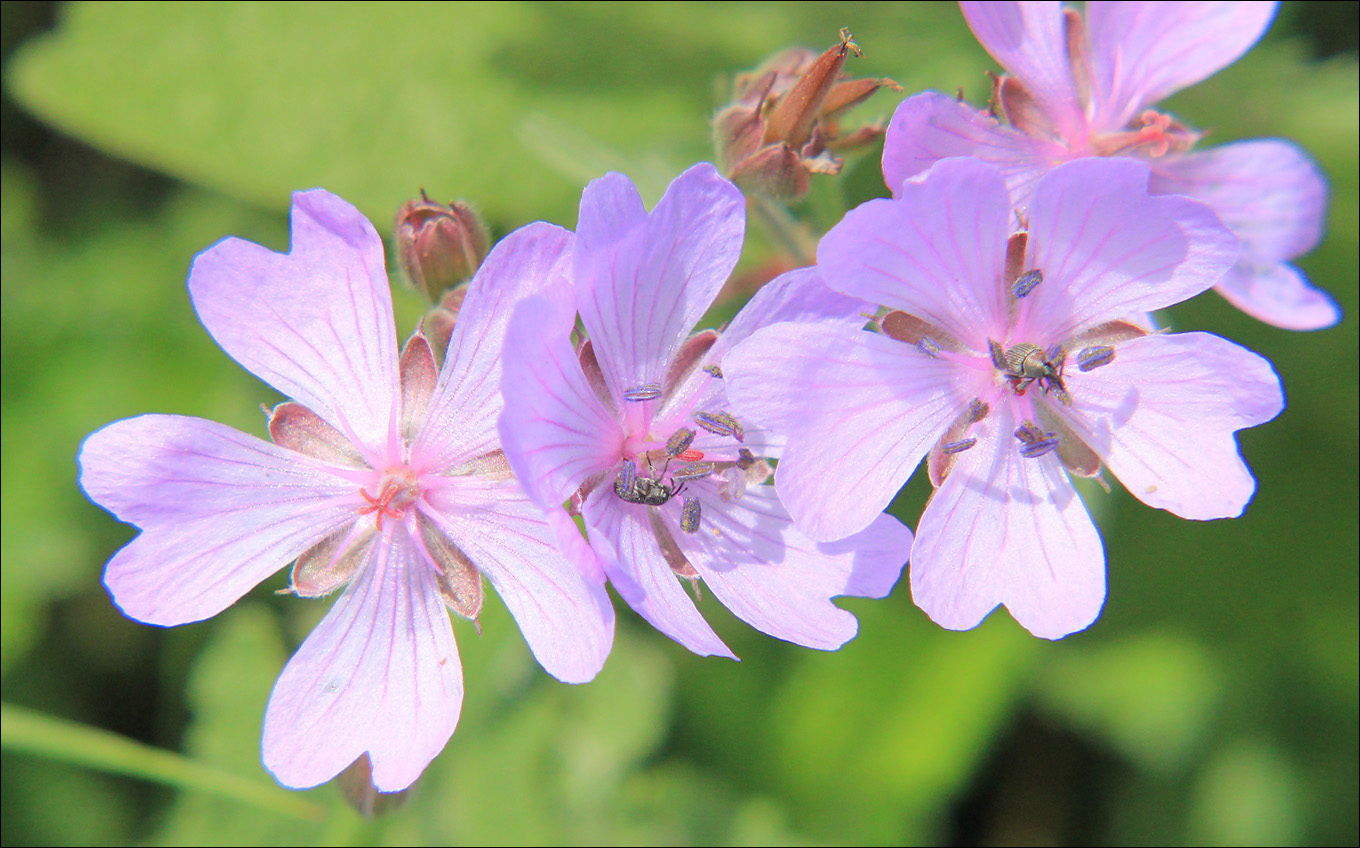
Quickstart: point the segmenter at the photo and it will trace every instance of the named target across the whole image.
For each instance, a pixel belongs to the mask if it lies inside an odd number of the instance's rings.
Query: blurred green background
[[[289,192],[321,185],[356,203],[386,234],[399,203],[419,192],[480,203],[497,236],[537,218],[573,227],[581,186],[610,168],[631,174],[651,203],[675,174],[712,154],[706,122],[726,96],[721,79],[790,44],[824,48],[847,26],[867,53],[848,70],[984,99],[990,62],[952,4],[66,4],[3,3],[3,652],[4,732],[2,841],[6,844],[893,843],[1356,844],[1357,826],[1357,117],[1356,4],[1286,3],[1264,42],[1235,65],[1168,104],[1215,143],[1246,137],[1287,136],[1316,156],[1333,185],[1327,240],[1299,264],[1343,306],[1345,321],[1322,333],[1288,333],[1255,322],[1208,294],[1170,313],[1174,328],[1217,331],[1271,358],[1283,378],[1289,406],[1280,418],[1240,437],[1260,488],[1244,519],[1196,524],[1141,506],[1123,491],[1086,493],[1109,550],[1109,599],[1092,629],[1053,644],[1028,637],[1003,610],[969,633],[943,632],[912,605],[905,581],[887,601],[844,601],[861,619],[860,637],[835,654],[799,649],[755,633],[707,596],[701,608],[743,662],[696,658],[643,625],[621,602],[618,641],[604,673],[588,687],[559,685],[536,667],[505,608],[489,598],[481,635],[456,622],[468,693],[459,730],[398,814],[365,821],[330,786],[299,794],[277,789],[258,762],[261,711],[282,664],[327,606],[272,597],[285,572],[212,621],[164,631],[124,619],[98,584],[103,563],[133,532],[85,500],[75,485],[75,452],[82,436],[112,420],[149,411],[201,415],[264,436],[258,405],[278,397],[226,358],[197,323],[183,285],[192,255],[230,233],[286,251]],[[846,206],[883,192],[874,152],[819,183],[806,209],[825,226]],[[894,508],[914,526],[929,485],[914,479]],[[407,332],[423,307],[414,293],[397,292],[399,320]],[[859,111],[864,120],[888,116],[900,95],[880,94]],[[742,267],[757,268],[772,249],[753,231]],[[121,737],[181,755],[164,765]]]

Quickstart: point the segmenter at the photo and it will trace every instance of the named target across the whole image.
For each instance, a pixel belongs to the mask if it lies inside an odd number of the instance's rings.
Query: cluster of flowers
[[[1212,334],[1158,332],[1149,313],[1216,287],[1236,306],[1285,327],[1322,327],[1338,319],[1334,305],[1286,262],[1317,242],[1326,189],[1308,159],[1284,141],[1254,141],[1196,153],[1196,135],[1149,105],[1233,61],[1263,33],[1275,9],[1268,3],[1087,3],[1085,19],[1056,3],[963,3],[970,26],[1010,75],[998,78],[991,112],[930,92],[904,100],[887,128],[883,166],[891,196],[853,209],[821,239],[816,264],[768,282],[722,332],[693,329],[735,267],[744,240],[745,198],[713,165],[698,164],[679,176],[650,213],[627,177],[611,173],[585,187],[576,233],[540,222],[511,233],[488,252],[432,342],[420,328],[399,352],[381,238],[357,209],[320,189],[294,195],[290,254],[227,238],[196,257],[188,286],[205,327],[233,359],[290,398],[269,413],[271,444],[205,420],[156,414],[113,423],[88,437],[80,453],[81,483],[90,498],[143,531],[107,563],[105,582],[119,608],[139,621],[170,626],[212,617],[289,561],[296,595],[343,594],[284,670],[267,705],[264,763],[285,786],[316,786],[367,756],[375,788],[393,792],[410,785],[449,739],[459,716],[463,677],[446,608],[476,622],[489,579],[547,672],[573,684],[594,678],[610,651],[615,617],[605,583],[656,628],[699,655],[733,656],[683,589],[701,582],[734,613],[761,631],[801,645],[834,650],[856,634],[856,620],[832,598],[887,596],[909,559],[912,599],[943,627],[971,629],[1000,604],[1035,635],[1056,639],[1090,625],[1105,600],[1103,544],[1070,479],[1112,473],[1140,501],[1195,520],[1239,515],[1256,486],[1233,437],[1283,409],[1279,379],[1265,359]],[[750,142],[748,152],[785,169],[828,160],[819,124]],[[924,458],[935,493],[913,533],[883,510]],[[762,121],[779,111],[750,106],[736,125]],[[749,88],[748,107],[774,88]]]

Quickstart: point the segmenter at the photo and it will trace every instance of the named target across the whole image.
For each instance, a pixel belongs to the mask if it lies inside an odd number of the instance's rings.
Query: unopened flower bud
[[[838,174],[843,162],[831,153],[860,149],[877,140],[885,132],[882,126],[865,127],[843,134],[834,119],[885,86],[900,90],[896,83],[887,79],[846,79],[841,72],[848,54],[862,55],[846,29],[841,31],[841,41],[819,55],[807,49],[789,49],[774,55],[754,71],[737,77],[732,103],[719,112],[713,123],[718,159],[725,174],[745,191],[787,202],[799,199],[807,193],[809,174]]]
[[[403,205],[396,218],[396,240],[398,261],[416,287],[431,300],[438,300],[445,291],[471,278],[489,250],[490,244],[488,229],[475,209],[463,200],[445,206],[431,201],[422,189],[422,199],[409,201]]]

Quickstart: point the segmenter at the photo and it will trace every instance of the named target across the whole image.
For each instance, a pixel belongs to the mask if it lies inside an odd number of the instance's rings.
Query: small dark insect
[[[1037,382],[1045,393],[1052,393],[1065,405],[1071,406],[1071,400],[1063,381],[1063,369],[1066,359],[1066,352],[1061,344],[1055,344],[1046,351],[1033,344],[1023,343],[1011,347],[998,357],[999,345],[993,348],[992,357],[994,364],[1001,363],[998,367],[1010,382],[1017,395],[1023,395],[1031,384]]]
[[[675,487],[649,477],[638,477],[635,464],[632,460],[625,460],[613,488],[618,497],[628,502],[652,506],[659,506],[666,503],[683,487],[683,483]]]

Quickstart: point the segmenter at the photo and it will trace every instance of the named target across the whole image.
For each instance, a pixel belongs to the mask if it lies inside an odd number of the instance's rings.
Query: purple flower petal
[[[1328,187],[1313,161],[1295,145],[1279,140],[1251,140],[1166,158],[1155,162],[1150,188],[1157,194],[1185,194],[1209,204],[1242,241],[1244,257],[1258,262],[1291,259],[1315,248],[1322,235]]]
[[[614,610],[602,584],[590,583],[558,552],[556,539],[540,508],[531,503],[517,482],[470,479],[432,492],[429,500],[437,513],[433,517],[452,540],[490,581],[513,615],[538,661],[550,674],[567,683],[583,683],[595,678],[609,653],[614,631]]]
[[[1216,291],[1235,306],[1253,317],[1281,328],[1295,330],[1315,330],[1332,326],[1341,319],[1341,310],[1327,293],[1310,285],[1302,272],[1290,264],[1281,262],[1268,265],[1255,265],[1239,262],[1216,287]]]
[[[699,529],[690,535],[681,532],[678,521],[670,520],[671,532],[707,586],[724,605],[744,621],[769,635],[808,647],[833,651],[855,636],[858,627],[854,615],[833,605],[831,598],[844,595],[887,596],[900,575],[911,547],[911,532],[895,518],[881,514],[865,531],[838,543],[815,543],[799,532],[769,486],[753,486],[738,500],[716,503],[704,510]]]
[[[1044,281],[1026,299],[1031,319],[1020,331],[1054,339],[1068,338],[1077,330],[1118,316],[1153,311],[1190,298],[1217,283],[1238,258],[1238,241],[1206,205],[1181,197],[1148,194],[1149,170],[1138,160],[1092,158],[1073,161],[1054,169],[1039,182],[1031,209],[1029,235],[1031,264],[1043,271]]]
[[[735,266],[744,234],[744,203],[741,193],[710,164],[700,163],[677,178],[645,221],[637,216],[636,191],[625,176],[613,174],[589,184],[582,198],[574,263],[581,318],[594,345],[607,384],[616,400],[629,388],[663,381],[670,363],[686,335],[704,313]]]
[[[618,464],[624,434],[615,415],[608,410],[588,381],[567,339],[573,311],[537,296],[520,305],[506,334],[506,348],[514,354],[505,358],[503,369],[504,410],[498,425],[506,456],[533,501],[546,508],[558,507],[586,480]]]
[[[116,554],[107,565],[104,580],[116,604],[130,617],[147,623],[167,626],[202,620],[220,612],[259,583],[354,516],[357,487],[302,457],[215,422],[179,416],[148,415],[112,423],[86,438],[80,452],[80,484],[87,495],[123,521],[137,525],[144,531]]]
[[[888,504],[956,414],[983,386],[969,384],[950,363],[930,358],[911,347],[876,334],[785,323],[759,331],[725,356],[727,390],[737,411],[787,436],[787,444],[775,474],[780,497],[801,530],[817,541],[840,539],[865,529]],[[979,371],[981,381],[989,381],[989,375]]]
[[[882,162],[885,182],[895,197],[900,195],[905,180],[927,170],[941,159],[958,156],[974,156],[1001,169],[1015,205],[1019,208],[1027,208],[1035,181],[1055,162],[1065,158],[1066,150],[1058,143],[1032,137],[1014,128],[1002,125],[986,112],[944,94],[928,91],[907,98],[896,109],[886,132]]]
[[[263,751],[265,765],[284,786],[303,789],[329,780],[365,752],[372,761],[372,782],[379,791],[392,792],[407,788],[446,744],[457,723],[463,694],[461,666],[451,628],[430,564],[424,561],[403,531],[396,531],[390,545],[376,544],[374,555],[284,669],[271,694],[264,722]]]
[[[1112,363],[1087,373],[1069,372],[1067,388],[1077,402],[1073,409],[1059,412],[1099,455],[1129,491],[1145,503],[1190,519],[1203,520],[1239,516],[1255,491],[1255,481],[1242,458],[1233,434],[1240,429],[1259,425],[1279,415],[1284,403],[1278,376],[1264,358],[1221,338],[1203,332],[1171,335],[1154,335],[1124,343]]]
[[[1109,131],[1121,128],[1145,108],[1183,88],[1200,82],[1238,59],[1257,42],[1269,26],[1278,5],[1272,2],[1099,2],[1086,4],[1086,12],[1095,114],[1092,125]]]
[[[1294,145],[1280,140],[1253,140],[1158,160],[1151,182],[1152,191],[1162,194],[1185,194],[1208,203],[1242,241],[1242,255],[1236,267],[1218,284],[1218,291],[1237,307],[1268,323],[1289,329],[1310,330],[1331,326],[1340,320],[1340,310],[1326,293],[1309,285],[1301,273],[1284,262],[1313,249],[1322,236],[1327,196],[1327,185],[1311,159]]]
[[[1018,422],[1007,405],[975,429],[979,445],[958,455],[957,464],[927,506],[919,524],[911,558],[910,577],[914,602],[942,627],[963,631],[976,626],[999,604],[1004,604],[1021,625],[1038,637],[1057,639],[1088,627],[1098,616],[1106,596],[1104,550],[1094,524],[1054,453],[1035,459],[1023,458],[1008,435]]]
[[[1086,122],[1080,108],[1069,62],[1062,4],[1058,2],[960,2],[963,14],[974,34],[991,55],[1014,76],[1018,78],[1066,134],[1080,131]]]
[[[904,310],[945,330],[959,340],[985,343],[985,334],[1005,321],[1003,289],[998,283],[1003,268],[1012,209],[1004,182],[996,168],[974,159],[956,158],[939,162],[928,174],[903,184],[900,199],[870,201],[849,212],[822,240],[818,249],[818,267],[830,288],[868,301]]]
[[[426,424],[413,451],[432,467],[448,468],[500,448],[496,426],[501,410],[502,352],[509,322],[515,307],[526,298],[549,288],[567,289],[573,236],[569,231],[539,222],[516,230],[499,242],[479,268],[461,306]]]
[[[200,254],[194,261],[189,280],[189,290],[200,319],[223,349],[244,367],[286,395],[302,403],[372,455],[385,445],[399,392],[396,340],[382,242],[373,227],[352,205],[320,189],[294,194],[292,217],[292,249],[286,256],[241,239],[227,238]]]
[[[700,656],[736,657],[704,620],[663,557],[645,506],[627,504],[598,489],[585,503],[583,512],[589,536],[610,581],[629,605],[658,630]]]

